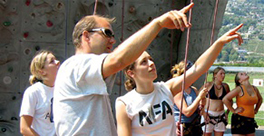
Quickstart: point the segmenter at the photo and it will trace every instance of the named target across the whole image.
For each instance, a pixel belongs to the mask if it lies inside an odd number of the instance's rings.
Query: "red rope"
[[[180,112],[179,119],[179,123],[181,127],[180,128],[181,132],[181,136],[183,136],[183,128],[181,123],[182,111],[184,94],[183,93],[185,89],[185,85],[186,71],[186,66],[188,54],[189,43],[190,35],[190,26],[187,31],[187,35],[186,46],[185,54],[185,58],[184,62],[185,60],[184,71],[184,76],[182,85],[182,89],[181,93],[182,93],[181,103]],[[189,20],[188,18],[189,23],[191,23],[192,15],[192,9],[190,9],[189,14]],[[194,0],[191,0],[191,4],[193,1]]]
[[[95,0],[95,3],[93,15],[95,15],[97,10],[97,6],[98,0]]]
[[[172,68],[172,67],[173,63],[172,65],[173,55],[173,45],[174,39],[173,41],[174,37],[174,30],[170,30],[171,34],[171,37],[170,42],[171,40],[170,47],[170,68]],[[174,0],[172,0],[171,7],[172,8],[173,8],[175,4],[174,5]]]
[[[216,19],[218,8],[219,0],[216,0],[214,14],[214,19],[212,25],[212,29],[210,43],[210,47],[213,43],[214,39],[214,32]],[[208,115],[208,113],[210,105],[210,97],[208,94],[208,100],[209,100],[206,111],[206,118]],[[205,80],[205,84],[207,84],[208,71],[207,70]],[[204,136],[206,132],[206,125],[207,125],[205,122],[205,127]],[[205,117],[205,119],[204,122],[206,119]],[[207,104],[207,101],[206,102]]]

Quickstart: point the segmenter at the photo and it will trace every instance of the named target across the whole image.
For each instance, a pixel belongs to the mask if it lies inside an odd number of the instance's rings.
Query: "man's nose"
[[[111,44],[115,44],[116,42],[115,38],[113,37],[112,36],[109,40],[109,41]]]

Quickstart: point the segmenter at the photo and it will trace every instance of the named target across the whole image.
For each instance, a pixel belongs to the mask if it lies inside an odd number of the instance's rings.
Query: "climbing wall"
[[[72,43],[71,33],[76,22],[85,15],[93,14],[94,10],[95,0],[0,0],[0,94],[0,135],[20,135],[19,130],[19,116],[20,106],[24,90],[29,86],[28,79],[30,74],[29,67],[30,62],[36,52],[42,49],[51,50],[61,62],[74,54],[74,47]],[[187,0],[104,0],[98,0],[96,14],[106,15],[110,17],[116,17],[116,21],[113,25],[117,42],[115,47],[125,39],[141,28],[156,17],[164,13],[173,9],[180,9],[190,2]],[[147,50],[154,58],[158,72],[158,80],[166,80],[170,78],[169,70],[173,65],[184,58],[186,35],[186,31],[182,33],[180,30],[168,30],[164,29],[158,35],[154,41],[152,42]],[[194,0],[195,6],[193,9],[192,25],[189,54],[189,60],[195,61],[209,46],[210,37],[215,4],[215,0]],[[113,106],[115,98],[126,93],[123,85],[124,81],[124,74],[118,73],[112,95],[110,96]],[[215,33],[215,39],[220,28],[227,0],[220,0],[217,17]]]

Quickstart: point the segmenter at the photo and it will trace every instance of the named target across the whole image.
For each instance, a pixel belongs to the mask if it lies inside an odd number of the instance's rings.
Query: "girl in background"
[[[205,134],[205,136],[211,136],[214,131],[214,136],[223,136],[226,129],[227,121],[229,111],[228,109],[226,113],[224,109],[224,104],[222,101],[223,97],[230,92],[229,85],[223,82],[225,77],[225,71],[222,67],[218,67],[214,69],[213,74],[213,80],[212,82],[208,82],[207,85],[209,87],[209,91],[208,93],[209,97],[207,97],[206,102],[205,109],[203,112],[203,114],[201,122],[205,122],[206,124],[207,125],[203,126],[203,130]],[[207,115],[207,111],[208,109],[208,113]],[[206,128],[206,133],[205,131]]]
[[[257,114],[260,107],[262,103],[263,99],[259,92],[258,88],[250,84],[249,80],[249,76],[244,72],[240,72],[236,74],[235,78],[236,88],[234,89],[228,94],[223,98],[223,101],[226,106],[233,114],[232,113],[231,124],[231,132],[233,136],[255,136],[255,129],[257,125],[254,119],[255,115],[256,114]],[[232,107],[232,98],[233,98],[236,97],[236,100],[237,108]]]
[[[181,121],[183,128],[183,135],[186,136],[202,136],[203,133],[200,125],[200,114],[199,110],[203,110],[198,108],[201,103],[202,105],[202,100],[206,98],[205,97],[208,91],[206,90],[208,89],[204,88],[205,90],[198,91],[194,86],[190,86],[189,88],[185,89],[183,93],[180,93],[176,94],[174,97],[174,104],[175,102],[174,109],[174,117],[176,122],[179,122],[179,117],[181,111],[183,113],[182,114]],[[173,79],[175,77],[181,76],[184,72],[184,65],[185,67],[184,61],[182,61],[178,64],[177,64],[172,68],[171,73],[173,75]],[[188,70],[193,64],[192,62],[188,61],[187,60],[186,70]],[[183,100],[182,111],[179,110],[181,109],[181,104],[182,94],[183,94],[184,98]],[[178,134],[181,132],[177,132]]]
[[[20,131],[22,135],[32,135],[36,136],[41,135],[47,135],[51,136],[55,135],[55,130],[52,115],[52,106],[53,94],[54,84],[56,76],[60,63],[50,51],[44,50],[40,52],[32,59],[30,67],[31,75],[29,79],[31,86],[26,89],[24,93],[21,107],[20,116]]]

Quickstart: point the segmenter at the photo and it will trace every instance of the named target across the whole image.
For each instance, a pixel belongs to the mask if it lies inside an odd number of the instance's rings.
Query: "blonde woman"
[[[203,90],[199,91],[193,86],[188,87],[190,88],[185,89],[183,93],[178,93],[178,94],[174,96],[174,104],[175,102],[174,109],[174,113],[175,123],[179,122],[179,116],[181,111],[182,113],[181,121],[183,128],[183,135],[186,136],[202,136],[203,133],[200,125],[200,112],[199,105],[202,105],[202,100],[206,98],[205,97],[208,91],[206,88],[203,88],[207,90]],[[181,62],[177,64],[171,69],[171,73],[174,77],[172,78],[181,76],[184,72],[184,69],[185,65],[184,61],[181,61]],[[187,71],[193,64],[192,62],[188,61],[187,60],[186,69]],[[183,96],[184,100],[183,98],[183,103],[181,106],[181,100]],[[181,108],[182,105],[182,110]]]
[[[230,92],[229,85],[223,82],[225,78],[225,71],[222,67],[218,67],[214,69],[213,74],[213,80],[212,82],[208,82],[207,84],[209,91],[208,93],[209,97],[207,97],[206,102],[205,108],[201,121],[204,125],[206,122],[206,125],[202,127],[205,134],[205,136],[211,136],[213,132],[215,136],[223,136],[226,129],[227,121],[229,111],[228,109],[225,113],[224,106],[224,105],[222,101],[223,97]]]
[[[20,131],[22,135],[32,135],[36,136],[41,135],[47,135],[51,136],[55,135],[55,130],[52,115],[52,104],[53,96],[54,82],[56,77],[57,71],[60,65],[60,63],[51,52],[43,50],[36,55],[31,62],[30,69],[31,73],[30,82],[31,86],[26,89],[24,93],[21,107],[20,116]]]

